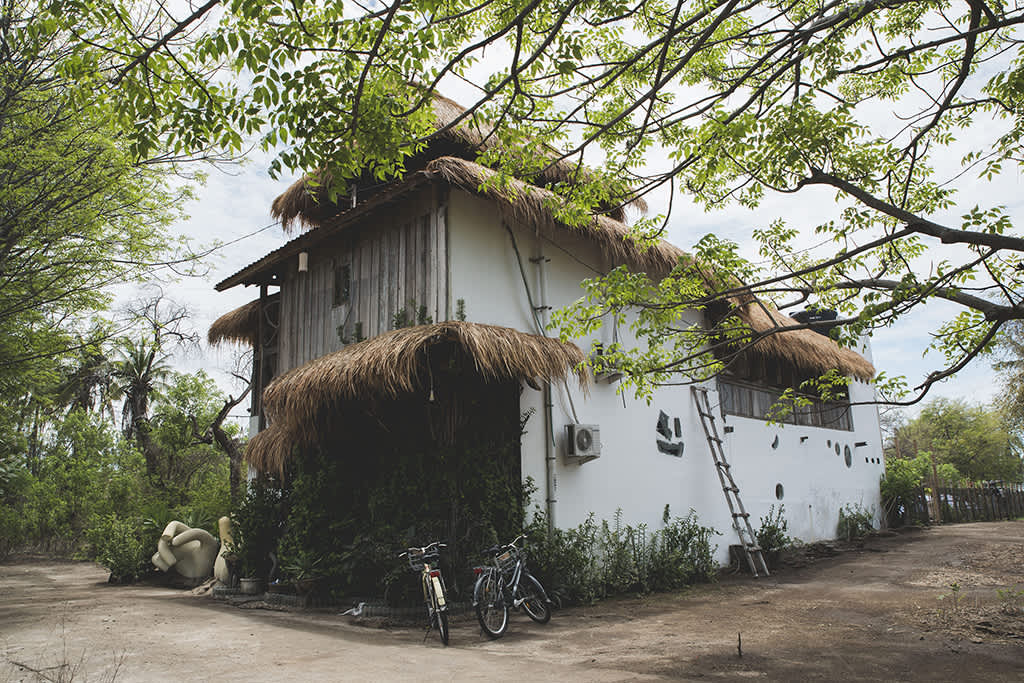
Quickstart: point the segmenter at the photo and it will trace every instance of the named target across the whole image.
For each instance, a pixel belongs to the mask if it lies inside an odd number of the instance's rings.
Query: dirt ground
[[[38,671],[52,677],[62,662],[76,669],[74,680],[162,681],[169,680],[264,681],[291,680],[550,680],[597,681],[742,679],[791,680],[1024,680],[1024,521],[957,525],[874,537],[861,547],[841,551],[814,547],[765,579],[726,575],[717,583],[674,594],[621,599],[557,611],[549,625],[538,626],[517,614],[502,640],[485,640],[471,614],[453,619],[450,648],[443,648],[433,632],[424,641],[423,630],[342,616],[335,611],[292,611],[235,607],[185,591],[153,586],[111,586],[102,570],[84,563],[23,560],[0,565],[0,681],[40,681]]]

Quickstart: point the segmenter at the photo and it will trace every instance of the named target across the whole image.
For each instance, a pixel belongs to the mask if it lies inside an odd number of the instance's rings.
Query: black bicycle
[[[428,613],[428,635],[431,628],[437,628],[442,643],[447,646],[449,642],[449,631],[447,607],[447,597],[443,578],[439,566],[440,550],[446,548],[446,544],[435,541],[422,548],[411,547],[398,556],[408,558],[409,566],[413,571],[420,572],[423,594]]]
[[[550,601],[542,585],[529,571],[526,565],[525,551],[519,544],[526,536],[521,535],[508,544],[490,548],[486,554],[493,556],[493,564],[473,568],[477,578],[474,590],[473,603],[481,628],[488,637],[495,639],[503,635],[508,626],[509,608],[522,608],[533,621],[543,624],[549,622],[551,615]]]

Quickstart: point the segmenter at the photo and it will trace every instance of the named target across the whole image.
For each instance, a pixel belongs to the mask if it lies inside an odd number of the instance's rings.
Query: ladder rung
[[[716,466],[733,519],[733,527],[741,542],[751,573],[756,577],[763,575],[768,576],[769,572],[760,547],[757,543],[749,521],[750,515],[746,512],[734,512],[734,499],[740,509],[743,509],[739,489],[730,473],[731,466],[726,460],[723,448],[724,440],[718,436],[715,418],[708,397],[707,389],[692,387],[692,395]],[[743,525],[737,520],[741,518],[745,520]]]

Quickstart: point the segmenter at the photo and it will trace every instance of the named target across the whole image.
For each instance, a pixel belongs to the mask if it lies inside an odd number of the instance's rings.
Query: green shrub
[[[765,517],[760,518],[760,526],[755,535],[758,546],[764,551],[771,551],[780,549],[791,545],[792,540],[788,535],[788,521],[784,515],[784,505],[780,505],[777,511],[773,504]]]
[[[839,519],[837,527],[837,538],[851,540],[865,536],[874,529],[873,513],[858,504],[844,506],[839,512]]]
[[[6,559],[8,555],[22,547],[25,541],[23,517],[20,511],[5,505],[0,505],[0,561]]]
[[[233,545],[231,551],[237,559],[241,577],[267,578],[271,567],[270,556],[277,548],[281,515],[282,491],[271,483],[260,478],[250,482],[245,496],[237,509],[231,514]]]
[[[141,520],[122,518],[113,513],[106,513],[93,516],[85,532],[89,547],[88,556],[110,571],[110,583],[126,583],[135,581],[153,570],[150,559],[156,550],[160,532],[146,529]]]
[[[699,525],[695,511],[684,517],[672,518],[667,505],[663,517],[663,528],[652,532],[643,524],[637,526],[623,525],[620,510],[611,523],[604,521],[598,526],[591,514],[585,522],[574,528],[548,530],[545,514],[537,510],[529,527],[529,566],[547,588],[565,601],[588,603],[611,595],[633,592],[645,593],[675,589],[714,578],[717,570],[713,557],[715,547],[710,541],[716,530]]]

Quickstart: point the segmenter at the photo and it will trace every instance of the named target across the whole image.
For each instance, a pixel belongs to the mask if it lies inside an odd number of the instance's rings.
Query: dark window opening
[[[765,420],[772,419],[779,423],[818,427],[849,431],[853,430],[852,418],[848,400],[840,401],[825,401],[817,397],[806,395],[800,395],[809,401],[808,405],[786,405],[781,399],[784,389],[723,377],[719,381],[720,400],[724,413],[739,416]]]
[[[781,359],[747,351],[730,359],[726,373],[720,378],[719,385],[722,408],[724,413],[764,420],[770,419],[780,423],[852,431],[853,427],[848,394],[845,387],[832,388],[834,396],[826,400],[800,389],[804,382],[818,378],[817,374]],[[787,388],[794,388],[802,399],[806,399],[809,405],[796,405],[781,401],[781,396]]]
[[[334,287],[333,306],[339,306],[348,303],[350,299],[351,285],[351,268],[350,264],[344,264],[335,268],[334,275]]]

